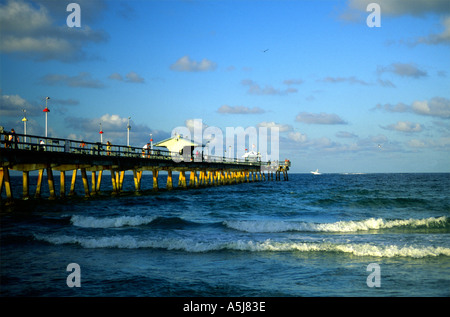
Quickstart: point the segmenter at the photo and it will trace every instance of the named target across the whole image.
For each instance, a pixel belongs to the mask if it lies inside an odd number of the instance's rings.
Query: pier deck
[[[167,182],[166,187],[169,191],[174,188],[172,172],[178,172],[178,187],[183,188],[213,185],[221,185],[266,180],[272,180],[275,173],[275,180],[280,180],[282,172],[286,181],[290,162],[286,162],[281,165],[276,162],[267,162],[203,155],[180,154],[158,149],[151,149],[145,150],[135,147],[119,145],[108,146],[104,144],[37,136],[16,134],[15,141],[9,142],[4,136],[0,135],[2,141],[0,145],[0,198],[4,186],[8,204],[13,201],[13,197],[10,174],[9,170],[22,171],[23,200],[31,198],[29,187],[29,171],[39,171],[34,197],[40,198],[44,174],[46,170],[49,193],[49,199],[57,199],[53,172],[58,171],[60,175],[59,197],[66,197],[65,172],[72,172],[72,179],[68,195],[74,195],[75,185],[78,170],[80,170],[86,198],[100,192],[103,171],[110,171],[113,194],[122,192],[124,175],[125,171],[133,171],[135,191],[141,191],[141,180],[143,171],[151,171],[153,178],[153,190],[159,190],[158,177],[160,171],[167,171]],[[88,179],[87,172],[91,172],[91,185]],[[185,174],[190,172],[189,181]]]

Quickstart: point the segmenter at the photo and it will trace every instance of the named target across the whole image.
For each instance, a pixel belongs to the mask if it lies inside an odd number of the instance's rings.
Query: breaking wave
[[[393,257],[405,257],[420,258],[434,256],[450,256],[450,248],[443,247],[408,245],[403,246],[391,245],[375,245],[364,243],[341,243],[319,242],[299,242],[289,241],[279,242],[268,239],[264,241],[249,241],[241,240],[225,242],[217,241],[200,242],[189,239],[170,239],[144,240],[129,236],[102,237],[98,238],[78,237],[64,235],[62,236],[35,235],[35,239],[56,245],[69,244],[76,244],[84,248],[110,248],[129,249],[150,248],[182,251],[196,253],[219,251],[228,250],[235,251],[258,252],[335,252],[349,254],[356,256]]]
[[[125,216],[105,218],[100,218],[84,216],[75,215],[71,217],[71,221],[74,226],[86,228],[117,228],[127,226],[137,226],[149,224],[158,217],[152,216],[145,217],[141,216]]]
[[[340,221],[332,223],[317,223],[297,222],[253,220],[237,221],[224,221],[224,225],[229,228],[245,232],[256,233],[274,233],[291,231],[308,232],[331,232],[340,233],[364,231],[385,229],[398,228],[410,228],[414,229],[421,228],[444,228],[449,227],[449,219],[445,216],[435,218],[434,217],[423,219],[391,220],[387,220],[380,218],[376,219],[374,218],[358,221]]]

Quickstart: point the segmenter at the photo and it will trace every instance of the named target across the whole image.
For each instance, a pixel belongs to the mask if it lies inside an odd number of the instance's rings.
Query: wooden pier
[[[37,136],[16,134],[13,141],[8,141],[6,133],[0,133],[1,142],[0,147],[0,198],[5,187],[6,204],[12,203],[14,200],[10,174],[10,170],[22,171],[22,199],[40,198],[45,174],[47,178],[49,199],[54,199],[58,198],[54,180],[55,174],[59,171],[59,198],[75,195],[75,186],[78,172],[80,170],[85,196],[90,197],[100,192],[104,171],[109,171],[112,187],[112,194],[116,195],[122,192],[125,172],[130,170],[133,174],[135,191],[141,191],[141,179],[144,172],[151,172],[153,177],[153,190],[159,190],[159,175],[161,171],[167,172],[166,189],[171,190],[175,188],[183,189],[217,185],[225,185],[268,180],[277,180],[281,180],[281,173],[284,180],[288,180],[289,160],[280,164],[276,162],[264,162],[254,159],[248,160],[201,155],[192,155],[189,150],[183,154],[155,149],[144,150],[136,147],[115,145],[109,147],[105,144]],[[38,171],[37,183],[35,193],[30,193],[30,179],[29,172]],[[72,173],[69,192],[66,183],[66,173]],[[174,172],[178,173],[178,186],[174,186]],[[91,175],[89,185],[88,171]]]

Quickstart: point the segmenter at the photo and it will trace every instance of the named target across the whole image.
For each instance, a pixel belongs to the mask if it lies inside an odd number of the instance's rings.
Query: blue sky
[[[102,122],[103,138],[115,144],[126,144],[127,119],[131,117],[131,145],[141,146],[147,142],[151,132],[155,141],[168,138],[175,127],[191,127],[194,119],[201,119],[205,127],[217,127],[225,132],[226,127],[278,127],[280,132],[280,159],[290,158],[295,173],[318,169],[323,172],[450,172],[450,3],[446,0],[379,0],[381,27],[369,27],[366,22],[368,0],[335,1],[239,0],[160,1],[142,0],[77,0],[81,10],[81,27],[68,28],[66,7],[71,1],[53,1],[0,0],[0,126],[23,133],[22,108],[27,110],[29,134],[44,135],[44,98],[49,95],[49,136],[90,141],[99,141],[99,123]]]

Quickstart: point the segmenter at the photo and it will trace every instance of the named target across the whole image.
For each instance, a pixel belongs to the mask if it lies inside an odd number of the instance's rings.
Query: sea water
[[[1,296],[74,297],[116,296],[175,297],[224,297],[383,296],[411,296],[450,297],[450,174],[289,174],[289,181],[267,181],[193,189],[164,190],[165,177],[160,177],[161,191],[152,191],[152,174],[143,174],[141,193],[135,193],[132,175],[125,175],[124,193],[119,196],[111,196],[111,185],[104,178],[100,195],[86,200],[79,180],[77,197],[49,201],[44,199],[17,200],[13,206],[2,206],[1,225]],[[70,287],[69,276],[75,272],[67,268],[70,263],[78,264],[77,287]],[[13,178],[15,198],[21,196],[21,177]],[[36,184],[35,177],[31,177],[30,184]]]

